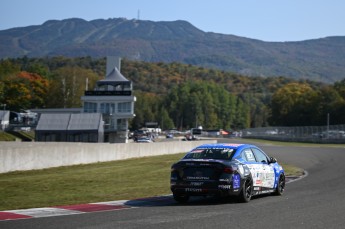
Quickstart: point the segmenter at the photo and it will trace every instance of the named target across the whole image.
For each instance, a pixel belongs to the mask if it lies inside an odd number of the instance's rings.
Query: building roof
[[[72,114],[70,120],[68,127],[68,130],[98,130],[102,120],[102,114],[100,113],[81,113],[79,114]]]
[[[107,78],[97,81],[97,85],[99,86],[106,85],[111,85],[115,86],[120,85],[130,85],[131,83],[131,81],[130,81],[124,77],[116,67],[105,77]]]
[[[36,130],[40,131],[45,130],[57,131],[70,130],[99,130],[102,120],[102,114],[98,113],[91,113],[69,114],[57,114],[45,113],[47,114],[42,114],[39,120],[37,125]]]
[[[39,119],[38,124],[36,128],[36,130],[67,130],[71,114],[54,114],[50,113],[48,114],[42,114]]]
[[[130,82],[129,80],[124,77],[116,67],[107,75],[106,75],[105,79],[100,80],[100,81],[115,82]]]

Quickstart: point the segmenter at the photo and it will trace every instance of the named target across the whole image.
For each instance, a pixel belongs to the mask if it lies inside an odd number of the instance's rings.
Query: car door
[[[251,148],[252,151],[255,157],[258,164],[258,176],[259,176],[257,181],[259,185],[258,186],[271,189],[272,188],[274,188],[275,178],[275,174],[273,164],[269,164],[269,159],[266,154],[261,151],[260,149],[256,148]]]
[[[263,183],[262,182],[263,172],[263,168],[262,163],[258,163],[253,152],[251,148],[247,148],[242,151],[241,156],[245,163],[249,169],[251,173],[253,181],[253,186],[261,187]]]

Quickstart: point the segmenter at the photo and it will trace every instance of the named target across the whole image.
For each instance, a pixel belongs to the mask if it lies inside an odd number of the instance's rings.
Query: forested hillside
[[[135,107],[136,116],[131,122],[131,128],[135,129],[143,126],[146,121],[157,121],[163,129],[176,128],[189,128],[201,125],[205,128],[240,129],[250,127],[273,126],[325,125],[327,113],[332,113],[332,124],[345,124],[345,79],[331,85],[306,80],[300,81],[282,77],[250,77],[234,73],[173,62],[169,64],[161,62],[151,63],[124,59],[122,63],[121,72],[129,80],[133,81],[134,90],[137,100]],[[92,90],[96,81],[105,77],[105,58],[95,59],[90,57],[72,58],[61,57],[43,58],[25,58],[0,60],[0,104],[7,104],[6,108],[17,112],[22,109],[43,108],[58,108],[81,107],[81,97],[87,87]]]
[[[51,20],[40,25],[9,29],[0,31],[0,58],[35,57],[57,56],[76,57],[90,56],[95,58],[99,58],[109,55],[115,55],[138,61],[171,63],[176,62],[233,72],[249,76],[283,76],[296,79],[307,79],[320,82],[333,83],[344,78],[345,66],[345,37],[331,37],[295,42],[268,42],[230,35],[205,32],[195,27],[187,21],[156,22],[141,20],[129,20],[122,18],[103,19],[88,21],[76,18],[61,20]]]

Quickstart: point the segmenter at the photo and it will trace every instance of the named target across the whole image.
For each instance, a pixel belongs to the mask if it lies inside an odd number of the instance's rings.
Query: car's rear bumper
[[[238,195],[238,194],[240,190],[234,190],[232,189],[230,184],[217,184],[216,186],[210,187],[206,187],[200,186],[200,187],[181,185],[171,185],[171,191],[175,194],[181,195],[198,196],[218,196],[222,197],[234,195]]]

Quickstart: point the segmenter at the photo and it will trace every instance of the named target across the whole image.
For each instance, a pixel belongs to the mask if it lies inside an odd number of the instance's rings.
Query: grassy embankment
[[[16,139],[16,137],[3,131],[0,131],[0,141],[15,141]]]
[[[23,141],[29,141],[34,140],[35,136],[35,132],[33,131],[16,131],[8,132],[0,131],[0,141],[14,141],[18,140]]]
[[[27,208],[52,206],[106,201],[130,199],[170,194],[169,183],[171,165],[182,157],[185,154],[168,155],[149,157],[119,161],[55,168],[31,171],[15,172],[0,174],[0,210],[22,209]],[[288,175],[297,175],[302,173],[301,169],[288,165],[283,165]]]

